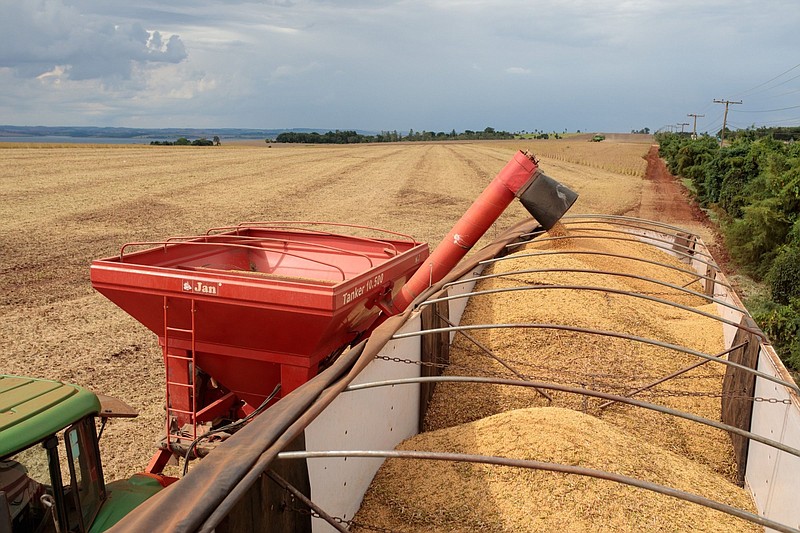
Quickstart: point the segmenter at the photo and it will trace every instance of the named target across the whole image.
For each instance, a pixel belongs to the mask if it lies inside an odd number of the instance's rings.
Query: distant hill
[[[22,126],[0,125],[0,137],[19,137],[24,136],[37,137],[52,136],[84,138],[151,139],[155,140],[185,137],[190,139],[219,137],[223,139],[273,139],[278,135],[285,132],[306,133],[316,132],[323,134],[332,130],[325,128],[260,129],[232,128],[132,128],[109,127],[67,126]],[[376,132],[356,130],[360,134],[375,134]]]

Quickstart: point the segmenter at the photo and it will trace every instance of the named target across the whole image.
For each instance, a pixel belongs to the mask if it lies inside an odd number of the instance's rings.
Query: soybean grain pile
[[[686,207],[675,184],[670,190],[644,176],[642,161],[650,148],[650,140],[633,143],[593,143],[575,140],[337,146],[252,146],[225,144],[220,147],[183,147],[17,144],[0,143],[0,266],[3,288],[0,292],[0,372],[70,381],[122,399],[140,411],[138,420],[112,420],[100,440],[107,479],[126,477],[144,468],[163,430],[163,365],[155,336],[93,290],[88,280],[91,260],[115,255],[124,242],[200,233],[211,227],[230,225],[245,220],[321,220],[378,226],[412,235],[434,246],[518,148],[547,154],[539,165],[545,172],[582,194],[573,211],[628,214],[702,228]],[[527,215],[514,203],[496,225],[499,230]]]
[[[389,459],[381,467],[353,522],[409,533],[471,531],[532,533],[606,531],[631,533],[689,531],[717,532],[756,531],[762,530],[740,520],[697,505],[609,481],[571,475],[501,466],[432,461]],[[548,407],[513,410],[465,424],[421,434],[400,444],[397,449],[426,450],[505,457],[566,464],[611,471],[707,496],[718,501],[753,511],[753,506],[747,494],[714,472],[650,443],[644,438],[626,433],[600,419],[569,409]]]
[[[725,432],[647,410],[621,405],[601,409],[602,401],[551,390],[552,402],[533,389],[498,385],[439,383],[429,408],[425,432],[402,443],[399,448],[492,455],[598,468],[699,494],[755,512],[750,496],[732,482],[734,465],[730,440]],[[636,335],[712,354],[724,349],[721,323],[690,311],[696,310],[715,315],[714,305],[700,296],[638,278],[611,275],[619,273],[651,278],[702,293],[700,282],[680,260],[640,241],[594,238],[621,229],[610,224],[570,221],[489,266],[474,290],[488,293],[471,297],[461,324],[556,324]],[[749,523],[658,494],[598,480],[485,465],[387,460],[372,486],[355,521],[409,531],[554,531],[608,530],[613,531],[757,531]],[[529,379],[623,394],[699,361],[694,356],[625,339],[545,328],[479,329],[455,337],[446,374],[515,378],[514,374],[477,346],[482,345]],[[708,363],[636,396],[713,420],[719,420],[723,366]],[[620,293],[597,291],[591,286],[633,292],[681,304],[686,310]],[[663,266],[618,256],[626,256],[667,264]]]

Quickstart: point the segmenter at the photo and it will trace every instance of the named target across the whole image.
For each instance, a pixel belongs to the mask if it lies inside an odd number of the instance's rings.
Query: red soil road
[[[674,223],[679,226],[693,222],[702,226],[709,235],[701,235],[716,261],[726,275],[734,273],[730,263],[730,257],[725,247],[717,225],[710,220],[706,212],[702,210],[692,195],[667,168],[665,163],[658,155],[658,145],[653,145],[645,157],[647,161],[646,180],[646,187],[643,191],[638,213],[641,218],[661,221],[667,223]]]
[[[708,221],[706,216],[687,195],[687,192],[669,172],[663,160],[659,158],[657,145],[653,145],[645,157],[648,163],[645,177],[649,191],[643,192],[639,216],[643,218],[669,222],[684,223],[688,221],[703,222]]]

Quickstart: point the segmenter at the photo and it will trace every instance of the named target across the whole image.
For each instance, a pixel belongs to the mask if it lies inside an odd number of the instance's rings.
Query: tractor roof
[[[87,415],[100,412],[100,404],[96,395],[81,387],[56,381],[14,376],[0,375],[0,453],[0,458],[16,452],[53,434]]]

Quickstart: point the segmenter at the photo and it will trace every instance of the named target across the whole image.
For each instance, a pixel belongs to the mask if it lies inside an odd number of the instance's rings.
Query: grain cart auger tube
[[[406,309],[413,299],[433,283],[442,279],[466,254],[484,234],[516,197],[545,230],[549,230],[561,218],[577,199],[578,195],[567,187],[547,176],[539,170],[535,156],[528,152],[519,151],[497,175],[422,265],[402,288],[398,296],[385,305],[385,310],[391,314],[397,314]]]

